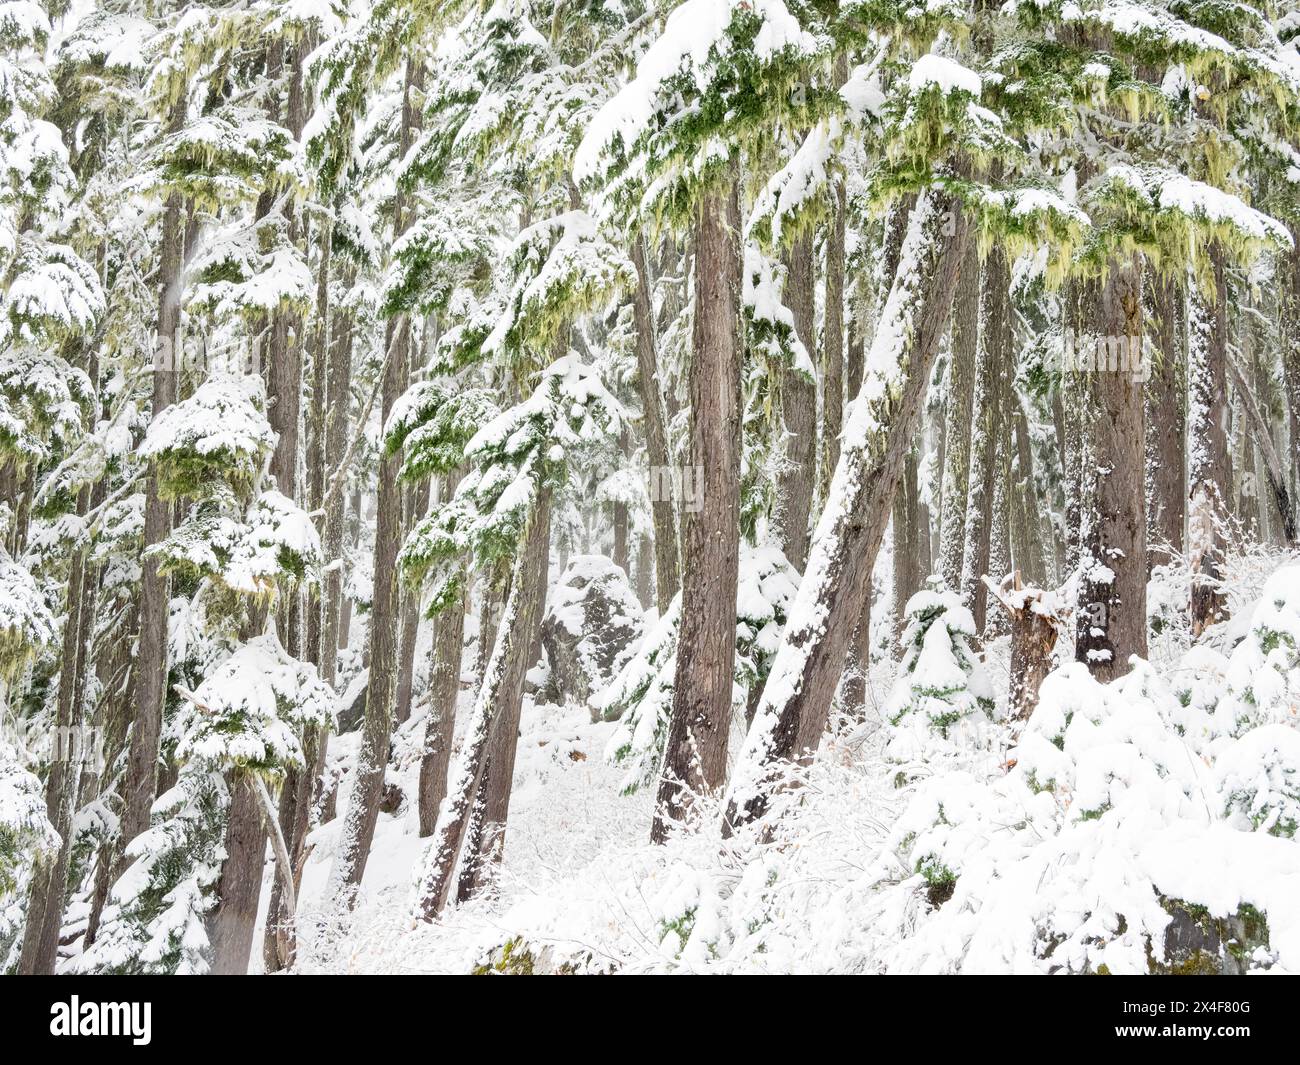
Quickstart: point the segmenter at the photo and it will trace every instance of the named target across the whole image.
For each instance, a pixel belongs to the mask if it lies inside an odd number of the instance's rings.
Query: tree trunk
[[[414,699],[414,664],[421,619],[421,596],[418,588],[401,589],[399,597],[402,605],[402,615],[399,648],[399,669],[395,700],[395,720],[399,725],[409,719]],[[408,490],[407,518],[403,529],[407,532],[423,517],[428,508],[429,494],[428,480]]]
[[[211,973],[215,975],[243,975],[247,973],[258,912],[266,843],[266,832],[256,783],[245,771],[235,771],[228,776],[230,799],[225,847],[226,856],[217,885],[217,903],[208,916],[208,931],[213,953]]]
[[[88,648],[83,641],[86,626],[83,617],[87,595],[88,566],[85,548],[74,553],[70,566],[54,731],[52,736],[50,769],[46,784],[46,813],[61,842],[55,851],[38,855],[33,864],[22,947],[17,969],[20,975],[52,975],[54,971],[66,895],[73,826],[85,740],[82,718],[82,705],[78,698],[78,676],[86,669]],[[90,490],[84,487],[78,497],[77,514],[86,515]]]
[[[643,610],[648,610],[652,604],[657,605],[654,580],[654,538],[648,534],[643,534],[639,537],[636,567],[636,588],[638,600]]]
[[[647,457],[650,468],[650,494],[654,536],[656,584],[656,603],[662,617],[680,588],[677,523],[672,492],[663,491],[664,484],[674,481],[670,476],[670,455],[667,439],[664,388],[659,376],[655,339],[655,328],[649,274],[644,236],[639,234],[633,248],[633,262],[638,276],[633,305],[636,333],[637,379],[643,410]]]
[[[495,718],[507,710],[505,703],[517,677],[522,678],[543,602],[535,581],[529,580],[528,566],[536,567],[542,526],[549,528],[549,492],[544,490],[514,562],[506,604],[454,770],[449,781],[447,797],[440,810],[427,864],[418,889],[418,910],[422,920],[433,921],[449,901],[457,860],[471,830],[483,782],[488,770],[488,750]]]
[[[541,625],[546,599],[551,520],[550,489],[542,489],[519,556],[521,565],[516,577],[522,584],[519,610],[512,623],[518,638],[505,662],[503,679],[495,703],[486,752],[487,766],[483,779],[481,838],[476,848],[465,850],[467,868],[472,860],[474,869],[468,880],[474,891],[481,888],[492,864],[500,861],[503,853],[523,703],[525,678],[538,653]]]
[[[964,254],[954,300],[951,334],[948,385],[944,417],[948,430],[945,444],[940,531],[941,556],[940,573],[947,589],[958,593],[963,587],[963,562],[965,546],[969,478],[971,461],[971,432],[979,333],[980,307],[980,259],[975,242],[970,241]]]
[[[1011,651],[1008,709],[1011,719],[1022,722],[1028,720],[1037,704],[1041,684],[1053,666],[1053,652],[1059,634],[1060,619],[1043,608],[1045,594],[1041,589],[1025,587],[1019,571],[1015,571],[1010,581],[999,585],[986,578],[986,586],[1003,607],[1010,619]]]
[[[1230,469],[1227,436],[1228,414],[1227,381],[1227,293],[1223,250],[1215,243],[1211,248],[1215,289],[1212,305],[1207,307],[1200,293],[1191,285],[1188,296],[1188,377],[1189,381],[1187,553],[1192,579],[1190,606],[1192,635],[1197,638],[1209,626],[1227,618],[1227,601],[1221,586]]]
[[[394,717],[398,660],[398,625],[400,617],[395,566],[402,536],[402,494],[397,478],[402,456],[398,453],[381,458],[378,478],[372,600],[369,628],[369,666],[365,719],[349,804],[331,877],[331,896],[349,904],[361,882],[377,822]],[[406,389],[411,327],[409,318],[391,319],[385,342],[386,358],[382,386],[381,423],[386,425],[394,405]],[[423,85],[423,69],[419,57],[411,57],[406,64],[399,157],[405,158],[418,125],[419,108],[413,96]],[[394,236],[401,235],[409,223],[400,193],[394,208]]]
[[[810,561],[769,676],[761,706],[742,754],[725,829],[737,822],[757,818],[765,809],[777,762],[804,757],[818,746],[852,635],[860,626],[868,585],[907,452],[911,446],[933,362],[946,325],[968,233],[968,221],[953,198],[927,188],[910,213],[900,264],[866,363],[868,376],[850,414],[828,502],[819,522]]]
[[[1180,354],[1181,302],[1177,284],[1172,278],[1156,276],[1149,279],[1155,331],[1154,358],[1146,391],[1150,513],[1148,539],[1148,568],[1165,564],[1182,555],[1186,494],[1184,476],[1186,459],[1185,380]]]
[[[699,509],[686,515],[683,548],[684,564],[681,615],[672,712],[651,833],[652,842],[663,843],[673,823],[684,820],[695,794],[711,792],[724,783],[732,711],[739,539],[739,487],[741,444],[741,285],[742,273],[738,176],[734,162],[726,185],[704,194],[697,208],[695,280],[696,307],[690,375],[690,462],[700,471],[701,497]],[[806,488],[810,494],[812,470],[808,468]]]
[[[1296,457],[1300,455],[1300,227],[1291,226],[1292,248],[1285,258],[1279,261],[1279,313],[1281,328],[1283,383],[1285,389],[1287,430],[1291,460],[1288,465],[1292,480],[1292,499],[1300,497],[1300,463]]]
[[[905,458],[902,472],[892,507],[893,551],[892,593],[894,613],[893,638],[896,644],[904,630],[906,604],[928,575],[928,566],[922,563],[928,555],[928,529],[922,529],[920,519],[922,507],[919,498],[917,453],[915,449],[909,449]]]
[[[147,549],[162,542],[171,533],[171,503],[160,497],[157,476],[151,472],[146,482],[138,648],[135,666],[135,710],[124,794],[124,807],[120,840],[123,847],[149,826],[151,809],[156,795],[162,719],[168,663],[169,580],[158,571],[158,561]],[[159,262],[157,333],[153,368],[152,415],[155,419],[176,400],[181,356],[179,349],[180,302],[184,256],[181,194],[171,193],[165,203],[162,218],[162,240]],[[185,96],[172,109],[168,130],[176,134],[183,126],[186,113]]]
[[[980,297],[980,330],[973,409],[975,435],[972,444],[963,554],[962,597],[972,613],[976,633],[984,633],[987,617],[985,587],[981,579],[989,571],[992,550],[998,456],[1002,432],[1002,377],[1012,356],[1009,292],[1009,266],[1001,249],[996,246],[990,250],[983,267]]]
[[[793,567],[801,573],[806,565],[809,540],[809,522],[816,476],[816,381],[800,368],[791,366],[783,369],[780,380],[782,414],[786,433],[785,449],[786,467],[778,477],[783,551]],[[811,359],[815,350],[815,275],[812,232],[806,231],[792,241],[787,253],[786,303],[792,312],[796,334]]]
[[[1076,622],[1076,659],[1086,663],[1096,678],[1105,682],[1130,672],[1129,656],[1147,656],[1144,384],[1138,369],[1142,339],[1142,264],[1136,255],[1127,260],[1111,260],[1105,281],[1085,283],[1081,303],[1092,329],[1077,331],[1082,354],[1094,366],[1086,381],[1085,434],[1080,576]]]
[[[461,673],[467,596],[462,592],[461,601],[445,608],[436,619],[432,664],[429,679],[429,710],[419,777],[418,812],[421,837],[431,836],[435,829],[440,805],[446,793],[447,781]],[[443,481],[442,500],[447,501],[453,497],[460,475],[452,473]]]
[[[822,444],[819,468],[819,498],[825,499],[833,472],[838,462],[843,421],[844,359],[844,279],[846,236],[846,191],[843,179],[836,181],[833,190],[832,217],[826,243],[824,315],[822,353]],[[837,64],[837,76],[847,60],[842,55]]]
[[[1017,404],[1011,379],[1013,367],[1009,362],[1000,375],[1001,394],[999,399],[1000,425],[997,443],[994,487],[990,534],[990,553],[988,570],[996,581],[1013,571],[1010,538],[1010,514],[1012,491],[1012,455],[1014,415]],[[1009,631],[1007,620],[1002,613],[987,609],[987,590],[986,586],[984,640],[992,639]],[[1009,361],[1015,357],[1009,340],[1006,355]]]

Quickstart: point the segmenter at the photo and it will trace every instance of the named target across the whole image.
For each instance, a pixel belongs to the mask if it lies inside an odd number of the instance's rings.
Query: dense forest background
[[[0,961],[14,973],[326,971],[803,971],[1228,972],[1300,969],[1300,570],[1295,567],[1300,466],[1300,12],[1287,0],[352,0],[0,0]]]

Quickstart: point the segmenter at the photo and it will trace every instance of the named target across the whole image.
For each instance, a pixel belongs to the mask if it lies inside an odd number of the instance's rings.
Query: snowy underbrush
[[[576,973],[707,972],[944,972],[1089,973],[1300,971],[1300,590],[1300,567],[1275,568],[1267,577],[1262,559],[1234,560],[1233,619],[1190,647],[1152,641],[1152,660],[1107,686],[1071,662],[1047,677],[1033,718],[1020,729],[1003,719],[1007,666],[1005,639],[972,654],[968,614],[944,596],[924,592],[909,603],[902,662],[872,664],[865,708],[837,708],[815,763],[794,772],[762,821],[724,839],[717,802],[698,800],[696,826],[655,847],[648,840],[655,788],[625,794],[626,766],[610,754],[626,723],[591,720],[583,706],[526,705],[504,859],[487,891],[428,924],[413,919],[413,884],[425,860],[412,802],[423,721],[421,708],[395,737],[393,781],[407,798],[381,816],[359,907],[344,920],[326,915],[324,889],[338,822],[317,830],[303,883],[301,971]],[[332,750],[346,764],[355,736],[345,736]],[[1153,597],[1165,581],[1177,588],[1176,572],[1154,578]]]
[[[717,811],[702,805],[702,829],[681,833],[662,848],[639,843],[603,849],[588,866],[513,901],[482,939],[477,969],[497,972],[794,971],[1096,973],[1300,971],[1300,848],[1294,838],[1300,811],[1300,568],[1283,568],[1270,578],[1229,654],[1198,645],[1159,670],[1139,660],[1126,678],[1102,686],[1080,664],[1066,664],[1046,679],[1035,714],[1009,751],[1006,725],[953,731],[941,712],[927,715],[946,728],[916,733],[925,716],[894,713],[911,692],[968,702],[958,673],[927,687],[925,669],[904,670],[885,705],[886,721],[865,745],[829,738],[816,764],[785,789],[764,822],[726,841],[717,830]],[[961,619],[918,603],[945,624],[960,652]],[[917,646],[948,649],[949,639],[917,633]]]

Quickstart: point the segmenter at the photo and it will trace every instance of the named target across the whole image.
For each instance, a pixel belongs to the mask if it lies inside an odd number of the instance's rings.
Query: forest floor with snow
[[[1042,711],[1020,739],[1025,766],[1008,773],[1011,732],[1002,719],[1008,674],[1006,637],[984,647],[984,664],[998,697],[998,717],[972,750],[941,745],[907,766],[887,754],[892,731],[883,712],[898,667],[882,646],[869,674],[866,712],[834,721],[817,758],[759,826],[725,840],[715,827],[680,833],[660,848],[648,843],[654,789],[620,795],[627,774],[607,754],[617,723],[591,722],[587,707],[525,704],[504,858],[489,889],[430,924],[414,919],[414,889],[429,841],[419,838],[414,799],[424,718],[420,706],[396,735],[390,774],[406,797],[395,813],[381,813],[357,908],[345,919],[329,913],[323,899],[341,818],[316,829],[300,892],[300,973],[461,973],[473,971],[690,972],[1098,971],[1143,971],[1160,962],[1160,940],[1169,913],[1152,900],[1196,895],[1194,913],[1210,912],[1220,932],[1263,896],[1300,895],[1296,841],[1229,829],[1211,800],[1214,756],[1193,735],[1215,734],[1186,717],[1201,707],[1200,685],[1226,683],[1233,646],[1245,642],[1265,580],[1289,559],[1254,554],[1234,561],[1231,620],[1189,655],[1185,636],[1153,637],[1150,667],[1105,690],[1072,664],[1048,678]],[[1298,904],[1277,904],[1269,912],[1272,946],[1249,945],[1253,967],[1293,971],[1300,962]],[[1152,611],[1180,601],[1183,574],[1152,581]],[[1094,786],[1099,764],[1107,802],[1080,817],[1074,797]],[[1039,787],[1033,768],[1054,756],[1071,762],[1051,785]],[[331,740],[331,762],[354,759],[358,732]],[[337,809],[346,806],[346,776]]]

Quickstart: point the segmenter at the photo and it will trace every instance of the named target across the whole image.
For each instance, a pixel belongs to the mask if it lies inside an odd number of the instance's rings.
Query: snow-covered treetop
[[[745,138],[765,135],[776,116],[809,117],[815,95],[795,91],[806,87],[809,64],[824,57],[829,40],[807,29],[782,0],[687,0],[672,11],[657,39],[639,60],[635,77],[604,105],[593,118],[574,157],[574,177],[581,182],[614,181],[611,205],[621,213],[655,218],[688,210],[696,189],[710,182]]]

